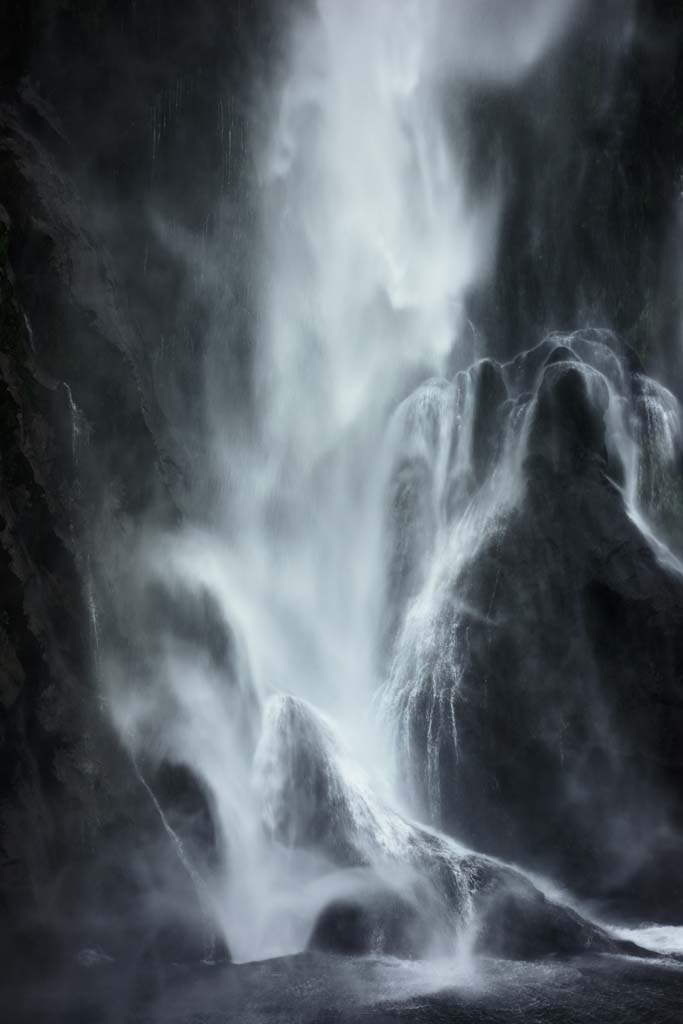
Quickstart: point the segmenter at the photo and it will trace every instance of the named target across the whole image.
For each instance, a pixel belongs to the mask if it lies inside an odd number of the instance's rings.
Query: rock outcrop
[[[662,543],[661,501],[651,495],[648,462],[652,457],[659,467],[655,476],[667,502],[680,502],[680,413],[672,396],[628,366],[626,355],[610,332],[580,332],[568,338],[554,338],[504,367],[511,398],[498,406],[501,429],[518,438],[480,489],[470,488],[469,500],[483,526],[474,539],[463,531],[457,514],[441,528],[457,547],[442,549],[443,569],[422,618],[408,608],[406,625],[395,649],[390,706],[398,709],[398,741],[413,750],[417,800],[432,811],[435,820],[469,846],[554,875],[585,895],[606,899],[623,911],[680,915],[683,887],[680,868],[683,766],[683,576],[675,549]],[[642,388],[658,394],[657,413],[641,413]],[[642,435],[655,420],[661,427],[643,456]],[[507,475],[517,483],[509,491],[500,483]],[[416,534],[415,522],[408,522],[407,537]]]

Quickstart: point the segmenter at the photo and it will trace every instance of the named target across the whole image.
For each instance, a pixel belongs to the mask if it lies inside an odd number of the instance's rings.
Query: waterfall
[[[498,21],[489,3],[473,21],[472,4],[421,0],[323,0],[291,14],[286,59],[259,147],[258,297],[249,416],[223,408],[214,394],[206,442],[212,474],[222,483],[200,522],[133,539],[120,561],[131,640],[125,659],[109,656],[104,669],[113,716],[135,757],[189,766],[212,795],[223,856],[204,876],[190,872],[238,962],[304,950],[324,910],[373,892],[422,922],[395,942],[420,954],[468,949],[481,901],[507,886],[531,902],[538,894],[528,879],[494,860],[477,856],[443,832],[442,779],[458,766],[466,617],[473,615],[462,580],[524,495],[529,459],[561,460],[560,433],[576,427],[587,450],[604,429],[612,473],[633,518],[671,564],[678,564],[672,530],[678,498],[672,469],[681,458],[682,436],[679,404],[660,384],[627,370],[627,354],[607,331],[554,335],[502,365],[485,358],[466,369],[467,299],[493,266],[500,207],[497,173],[472,187],[462,90],[475,79],[515,81],[569,28],[574,3],[528,0],[529,31]],[[580,425],[564,423],[563,388],[570,388],[586,418]],[[370,946],[381,951],[387,935],[376,921]],[[173,831],[170,835],[185,864],[189,855]],[[418,935],[426,917],[432,925],[428,938]]]

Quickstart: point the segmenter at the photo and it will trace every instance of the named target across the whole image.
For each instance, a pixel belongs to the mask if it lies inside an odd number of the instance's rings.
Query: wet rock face
[[[221,848],[221,842],[217,831],[215,809],[211,794],[187,765],[164,761],[151,774],[151,788],[164,812],[166,820],[183,845],[190,862],[207,873],[216,868],[225,852]]]
[[[441,553],[442,569],[431,594],[417,598],[430,612],[398,631],[389,690],[401,752],[413,751],[413,799],[466,845],[553,874],[586,895],[609,898],[621,909],[676,914],[683,903],[683,871],[672,866],[681,847],[683,763],[679,754],[683,723],[683,577],[676,565],[676,553],[651,537],[651,530],[662,531],[667,501],[679,510],[680,410],[674,398],[640,374],[616,339],[605,332],[580,332],[570,337],[551,339],[503,367],[519,422],[519,462],[500,462],[482,489],[470,491],[482,527],[473,540],[456,513],[442,528],[456,556]],[[515,492],[495,488],[507,464],[521,485]],[[658,396],[644,413],[642,391]],[[623,468],[619,487],[609,476],[617,464]],[[642,482],[659,480],[656,500]],[[643,435],[652,439],[650,449],[639,442]]]
[[[264,727],[256,753],[255,776],[257,799],[261,802],[263,823],[269,835],[286,847],[320,849],[334,862],[346,866],[362,864],[365,860],[364,839],[376,829],[373,813],[364,796],[349,786],[345,773],[342,753],[328,724],[304,702],[288,696],[273,696],[264,708]]]
[[[31,337],[19,296],[10,254],[19,228],[5,209],[0,214],[0,415],[2,422],[2,447],[0,461],[0,571],[3,611],[0,629],[0,900],[9,930],[24,916],[33,922],[35,893],[51,878],[54,861],[62,857],[76,834],[89,843],[93,821],[85,812],[94,797],[94,779],[86,768],[92,757],[90,745],[97,734],[79,694],[79,675],[89,672],[88,640],[82,628],[87,619],[70,526],[72,506],[67,494],[73,478],[69,458],[61,446],[67,404],[64,395],[37,374],[31,351]],[[0,130],[3,180],[10,166],[4,133]],[[44,934],[51,929],[49,921],[35,924]],[[100,752],[116,755],[104,741]]]
[[[378,880],[374,887],[360,888],[355,894],[333,900],[319,913],[308,943],[308,949],[350,955],[390,955],[408,959],[428,957],[432,953],[454,953],[463,942],[480,954],[514,960],[530,960],[595,953],[629,952],[644,955],[634,944],[623,943],[571,909],[548,898],[518,871],[475,854],[463,853],[459,867],[467,874],[470,891],[466,914],[450,907],[451,923],[450,934],[439,933],[433,908],[427,900],[390,890]]]
[[[605,930],[567,906],[547,896],[519,871],[484,857],[470,855],[468,861],[472,890],[472,915],[470,929],[470,940],[475,950],[485,955],[514,960],[533,960],[549,957],[573,956],[588,953],[614,953],[626,945],[611,937]],[[628,944],[632,953],[643,953],[633,944]]]
[[[450,828],[475,847],[556,871],[569,882],[593,893],[617,889],[654,859],[669,815],[674,809],[679,822],[680,760],[675,748],[683,726],[682,673],[683,588],[680,579],[662,567],[624,511],[621,497],[596,467],[581,483],[538,464],[532,467],[524,504],[479,555],[459,582],[459,599],[467,602],[471,614],[455,617],[462,677],[456,684],[456,768],[441,780]],[[671,897],[681,882],[670,878],[662,882]]]
[[[531,890],[527,884],[515,885],[513,881],[505,886],[492,886],[492,891],[481,896],[476,927],[475,948],[486,955],[516,960],[533,960],[550,956],[572,956],[593,952],[618,952],[619,945],[600,929],[567,908],[552,904],[541,892]]]
[[[123,521],[153,501],[162,522],[172,520],[176,512],[159,475],[158,448],[145,415],[139,381],[125,344],[132,337],[118,306],[116,278],[90,235],[74,185],[52,150],[61,146],[56,128],[43,109],[15,96],[0,104],[0,195],[4,204],[0,219],[0,416],[2,420],[0,550],[3,614],[0,629],[0,903],[7,926],[2,936],[3,955],[30,959],[30,943],[14,942],[13,935],[36,934],[37,965],[45,948],[53,961],[95,941],[122,957],[138,955],[146,931],[159,925],[155,896],[167,889],[176,893],[187,917],[196,911],[196,893],[174,856],[169,839],[103,709],[95,682],[95,625],[89,604],[91,531],[112,501]]]
[[[384,627],[384,646],[389,649],[400,625],[400,609],[417,594],[424,582],[435,531],[435,516],[431,495],[431,470],[428,460],[418,457],[405,459],[392,475],[391,489],[388,497],[389,511],[387,526],[387,552],[386,615]]]
[[[215,96],[242,94],[256,36],[268,38],[266,5],[202,5],[202,12],[163,12],[156,3],[0,3],[0,416],[2,428],[0,526],[0,581],[4,598],[0,627],[0,902],[10,945],[15,923],[32,922],[49,902],[55,918],[37,923],[68,951],[98,941],[104,949],[137,955],[151,934],[166,926],[159,913],[170,892],[178,897],[170,918],[190,921],[197,913],[197,895],[151,800],[108,718],[96,685],[95,645],[106,635],[125,646],[130,663],[141,664],[102,592],[95,622],[91,602],[102,546],[141,520],[166,527],[177,522],[182,470],[171,454],[163,401],[196,411],[197,369],[203,364],[193,343],[205,327],[204,312],[185,300],[181,262],[151,232],[142,208],[167,207],[189,230],[206,225],[207,209],[242,175],[242,154],[226,169],[216,121]],[[185,659],[206,659],[228,688],[235,685],[237,645],[209,593],[180,593],[157,588],[135,610],[158,648],[170,642]],[[209,869],[225,852],[217,849],[212,806],[196,782],[152,753],[142,769],[161,805],[199,863]],[[177,390],[155,377],[159,362],[139,340],[179,330],[191,358]],[[111,142],[123,124],[136,126],[128,148]],[[178,99],[174,130],[161,139],[160,123]],[[253,701],[246,697],[244,737],[253,727]],[[95,121],[85,94],[100,96],[100,113]],[[167,328],[160,328],[161,309],[168,313]],[[233,122],[246,128],[241,110]]]
[[[500,364],[490,359],[482,359],[471,368],[473,415],[472,422],[471,455],[474,475],[478,482],[485,479],[498,455],[501,436],[501,413],[503,405],[508,397],[508,392]]]
[[[502,452],[508,420],[519,416],[509,392],[502,366],[491,359],[481,359],[466,371],[459,371],[452,381],[437,378],[424,383],[398,407],[389,431],[391,467],[386,493],[387,516],[385,524],[386,567],[384,651],[388,652],[396,641],[404,608],[420,592],[430,572],[437,535],[447,522],[456,522],[491,475]]]
[[[419,913],[415,906],[395,892],[380,890],[356,899],[339,899],[328,905],[318,917],[307,948],[313,950],[351,955],[389,955],[407,959],[417,958],[426,955],[430,942],[429,924]]]
[[[522,872],[468,850],[444,836],[402,818],[358,785],[357,765],[342,762],[333,737],[311,709],[297,700],[275,697],[265,711],[266,728],[257,762],[256,796],[263,801],[264,823],[275,840],[289,847],[292,858],[304,849],[308,854],[323,853],[332,870],[326,881],[330,893],[316,916],[306,948],[345,955],[390,955],[408,959],[453,954],[462,941],[486,954],[515,959],[529,959],[594,951],[615,952],[617,946],[602,929],[545,895]]]
[[[570,471],[577,462],[591,455],[605,462],[606,458],[604,416],[609,403],[609,396],[604,379],[581,364],[575,356],[573,361],[553,361],[544,369],[538,390],[529,436],[529,454],[539,454],[556,467],[562,464]]]

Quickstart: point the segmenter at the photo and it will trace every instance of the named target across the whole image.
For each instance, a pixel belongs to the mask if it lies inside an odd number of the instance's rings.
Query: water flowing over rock
[[[496,488],[496,474],[505,474],[505,454],[491,472],[490,527],[448,561],[450,539],[446,539],[434,580],[407,605],[385,698],[400,746],[412,759],[416,799],[466,844],[557,874],[592,896],[614,896],[622,905],[639,909],[648,898],[678,907],[682,879],[671,872],[679,847],[681,760],[675,739],[683,723],[682,648],[683,580],[676,547],[665,548],[659,526],[663,503],[676,500],[683,454],[677,436],[681,407],[665,389],[631,369],[617,339],[605,331],[552,337],[502,368],[515,402],[525,410],[520,419],[508,418],[508,433],[526,434],[518,457],[523,481],[514,497]],[[655,876],[663,880],[659,897],[653,890]],[[450,530],[456,539],[461,528],[456,518]]]
[[[479,950],[511,958],[576,953],[590,949],[614,952],[619,947],[606,933],[567,908],[547,898],[521,873],[499,862],[472,853],[443,836],[411,823],[375,800],[357,767],[350,762],[328,724],[320,720],[314,710],[289,697],[273,697],[266,708],[264,731],[257,757],[258,787],[266,825],[276,840],[294,849],[318,849],[334,864],[356,869],[338,876],[333,884],[341,890],[322,907],[309,939],[309,948],[351,954],[368,953],[423,957],[438,949],[455,951],[469,941]]]

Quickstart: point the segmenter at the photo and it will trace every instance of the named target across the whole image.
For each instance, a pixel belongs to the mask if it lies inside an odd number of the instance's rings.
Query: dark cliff
[[[190,359],[172,402],[186,401],[191,419],[193,386],[200,387],[201,307],[188,299],[183,266],[156,238],[149,221],[151,205],[171,211],[188,232],[203,230],[216,192],[238,187],[247,165],[243,140],[229,170],[216,154],[218,97],[229,96],[237,107],[246,95],[247,61],[259,58],[256,35],[267,39],[267,24],[255,5],[208,5],[205,12],[170,11],[164,3],[38,3],[0,6],[0,398],[2,442],[0,465],[2,618],[0,625],[0,897],[7,948],[29,955],[35,967],[99,937],[104,913],[109,920],[107,943],[147,945],[171,912],[149,929],[144,892],[173,889],[192,906],[197,898],[180,863],[173,879],[160,878],[154,850],[169,843],[158,813],[111,728],[97,680],[98,623],[92,597],[96,571],[92,563],[107,530],[122,538],[140,518],[166,524],[177,520],[191,466],[186,452],[171,452],[172,432],[164,412],[164,351],[189,341]]]

